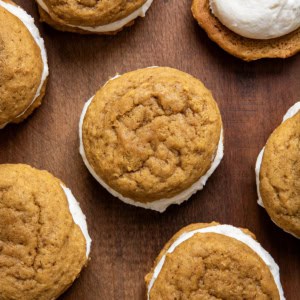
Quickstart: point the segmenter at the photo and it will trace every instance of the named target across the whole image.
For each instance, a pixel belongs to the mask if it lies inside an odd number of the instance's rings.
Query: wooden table
[[[47,169],[65,182],[73,191],[87,217],[90,233],[93,239],[91,261],[80,277],[61,299],[91,300],[130,299],[142,299],[145,292],[143,279],[163,245],[180,228],[190,223],[215,221],[246,227],[253,231],[262,245],[270,252],[281,268],[281,278],[287,299],[293,300],[300,299],[299,285],[300,281],[300,242],[276,227],[265,212],[256,203],[256,190],[254,168],[256,158],[271,132],[281,121],[282,117],[290,106],[300,99],[300,55],[284,60],[262,60],[251,63],[241,61],[229,55],[209,40],[193,19],[190,10],[191,0],[156,0],[145,18],[137,21],[135,25],[113,37],[88,36],[58,32],[44,24],[38,24],[46,43],[51,74],[44,103],[29,119],[17,126],[9,126],[0,132],[0,163],[27,163],[38,168]],[[225,156],[220,166],[209,181],[204,191],[199,192],[183,205],[170,207],[165,214],[161,214],[125,205],[105,191],[91,176],[84,165],[78,151],[78,122],[84,104],[111,75],[154,65],[174,67],[189,73],[200,79],[211,90],[221,109],[225,131]],[[16,0],[38,21],[39,17],[34,1]]]

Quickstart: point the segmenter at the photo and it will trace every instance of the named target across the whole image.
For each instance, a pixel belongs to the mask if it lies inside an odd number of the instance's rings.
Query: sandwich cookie
[[[46,300],[55,299],[65,291],[79,275],[82,268],[87,264],[90,253],[91,240],[89,236],[85,217],[71,192],[63,183],[48,172],[35,169],[27,165],[17,164],[5,164],[0,166],[0,259],[1,263],[0,272],[0,299],[15,299],[30,300],[35,299]]]
[[[115,34],[124,28],[133,24],[135,19],[139,17],[145,17],[146,13],[154,0],[135,0],[131,1],[121,0],[99,1],[93,0],[70,0],[66,1],[48,0],[35,0],[38,4],[41,20],[47,23],[51,26],[59,30],[74,32],[85,34],[93,33],[96,34]]]
[[[15,5],[13,2],[0,0],[0,128],[4,127],[9,123],[16,123],[20,122],[29,116],[40,104],[45,93],[47,78],[49,73],[48,68],[46,52],[43,39],[41,37],[32,17],[27,14],[21,7]]]
[[[152,67],[131,72],[111,79],[86,103],[82,113],[79,127],[80,143],[80,153],[88,169],[98,182],[112,194],[124,202],[132,205],[163,212],[170,204],[180,204],[203,187],[210,176],[218,166],[223,156],[223,137],[221,116],[217,105],[211,94],[200,81],[190,75],[175,69],[164,67]]]
[[[272,133],[263,149],[258,156],[255,169],[256,173],[256,180],[259,199],[258,204],[265,208],[274,223],[285,231],[300,239],[300,147],[300,101],[289,109],[283,120],[282,124]]]
[[[241,229],[228,225],[221,225],[215,222],[208,224],[193,224],[184,228],[174,235],[172,239],[167,243],[157,258],[151,271],[145,278],[148,300],[189,299],[261,299],[284,300],[284,293],[280,282],[279,267],[267,251],[255,240],[255,236],[246,229]]]
[[[263,1],[255,0],[250,0],[246,1],[240,0],[234,0],[230,1],[224,0],[193,0],[192,11],[194,17],[202,28],[205,30],[211,40],[215,42],[226,51],[235,56],[247,61],[255,60],[263,58],[285,58],[293,55],[300,51],[300,4],[299,0],[267,0]]]

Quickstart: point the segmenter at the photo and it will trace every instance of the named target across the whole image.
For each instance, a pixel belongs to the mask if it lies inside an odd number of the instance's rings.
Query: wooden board
[[[92,260],[80,277],[61,299],[86,299],[90,300],[125,299],[142,299],[145,292],[143,277],[149,271],[156,256],[164,244],[177,230],[190,223],[215,221],[246,227],[253,231],[261,243],[273,256],[281,268],[282,282],[287,299],[294,300],[299,299],[300,267],[300,242],[276,227],[262,208],[257,206],[254,167],[257,155],[272,131],[281,121],[282,117],[290,106],[300,99],[300,55],[284,60],[263,60],[251,63],[241,61],[229,55],[209,40],[193,19],[190,10],[191,0],[156,0],[145,19],[138,20],[135,25],[113,37],[87,36],[58,32],[43,24],[38,24],[47,46],[51,74],[44,103],[28,120],[17,126],[9,126],[0,132],[0,163],[28,163],[38,168],[47,169],[65,182],[73,191],[87,217],[90,233],[93,239]],[[85,167],[78,152],[78,122],[84,104],[111,75],[153,65],[170,66],[187,72],[202,80],[213,93],[221,109],[225,130],[225,156],[220,166],[209,181],[204,191],[199,192],[183,205],[170,207],[165,214],[161,214],[128,206],[113,197],[97,184]],[[38,20],[37,10],[34,1],[18,0],[19,4]]]

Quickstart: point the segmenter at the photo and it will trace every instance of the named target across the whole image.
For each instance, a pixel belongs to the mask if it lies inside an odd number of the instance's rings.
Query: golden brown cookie
[[[279,268],[269,254],[257,243],[253,234],[246,229],[242,230],[229,225],[222,225],[214,222],[209,224],[192,224],[180,230],[165,246],[157,258],[151,271],[145,278],[147,289],[147,300],[187,299],[191,300],[202,299],[208,300],[213,299],[284,299],[282,288],[279,277]]]
[[[203,187],[207,179],[220,162],[223,155],[222,134],[222,121],[218,107],[211,94],[200,81],[190,75],[175,69],[164,67],[153,67],[130,72],[107,82],[96,94],[91,102],[86,106],[82,115],[81,134],[82,145],[81,153],[87,166],[96,179],[113,194],[125,202],[135,205],[162,211],[170,204],[181,202]],[[157,208],[154,202],[158,202],[158,207],[163,200],[162,207]]]
[[[140,16],[143,18],[154,0],[136,0],[132,1],[120,0],[99,1],[91,0],[72,0],[61,2],[54,0],[35,0],[38,4],[41,20],[47,23],[58,30],[65,31],[75,32],[83,34],[115,34],[124,28],[133,24],[135,19]]]
[[[192,12],[199,25],[205,30],[211,40],[217,43],[222,48],[229,53],[246,61],[250,61],[265,58],[286,58],[296,54],[296,53],[300,51],[300,28],[291,33],[278,38],[275,38],[267,40],[261,40],[246,38],[235,33],[222,24],[212,13],[209,6],[209,0],[193,0],[192,7]]]
[[[55,299],[67,289],[79,275],[80,271],[87,263],[89,253],[90,241],[84,216],[70,190],[65,187],[62,182],[46,171],[41,171],[22,164],[12,165],[6,164],[0,166],[0,299],[31,300],[37,299],[43,300]]]
[[[25,119],[35,108],[39,106],[45,93],[48,71],[47,59],[43,41],[39,34],[38,29],[35,27],[33,19],[21,8],[10,2],[0,0],[0,128],[9,123],[17,123]]]
[[[258,186],[262,203],[272,220],[280,227],[284,230],[300,238],[300,145],[300,111],[299,111],[283,122],[270,136],[264,149],[261,163],[259,171],[259,177]],[[300,110],[300,102],[299,107]]]

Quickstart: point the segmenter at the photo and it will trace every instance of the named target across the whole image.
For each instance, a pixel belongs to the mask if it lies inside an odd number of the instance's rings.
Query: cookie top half
[[[260,181],[260,192],[263,203],[269,215],[276,224],[285,230],[299,237],[300,237],[300,111],[293,116],[285,121],[272,133],[267,142],[263,155],[259,177]]]
[[[271,257],[255,240],[255,236],[248,230],[241,230],[229,225],[221,225],[215,222],[208,224],[192,224],[179,231],[166,245],[158,256],[150,273],[146,276],[147,300],[189,299],[193,300],[200,299],[262,299],[285,300],[279,278],[279,268]]]
[[[78,276],[82,268],[87,263],[86,248],[86,240],[80,228],[75,223],[71,215],[66,195],[63,190],[61,181],[45,171],[37,170],[26,165],[0,165],[0,290],[0,299],[19,299],[28,300],[37,299],[44,300],[55,299],[69,287]]]
[[[142,203],[149,202],[164,198],[170,198],[188,188],[208,171],[216,154],[221,135],[222,125],[221,117],[218,107],[211,94],[200,81],[188,74],[171,68],[161,67],[156,67],[138,70],[128,73],[107,82],[96,94],[88,108],[82,126],[82,137],[85,154],[89,163],[97,175],[110,187],[122,195]]]
[[[131,1],[123,0],[104,0],[100,1],[94,0],[65,0],[61,1],[53,0],[46,0],[40,1],[36,1],[41,5],[47,7],[47,11],[53,20],[61,24],[70,25],[98,26],[112,23],[119,20],[123,19],[141,7],[148,0],[135,0]]]
[[[40,47],[36,42],[32,34],[20,18],[13,14],[8,9],[25,18],[31,22],[31,17],[24,12],[21,8],[16,6],[10,2],[1,0],[0,7],[0,127],[10,122],[14,121],[29,108],[37,97],[37,93],[43,94],[39,91],[44,74],[44,68],[48,72],[48,66],[44,66]],[[38,32],[35,27],[36,32]],[[34,25],[32,20],[33,27]],[[48,73],[45,76],[46,78]]]

